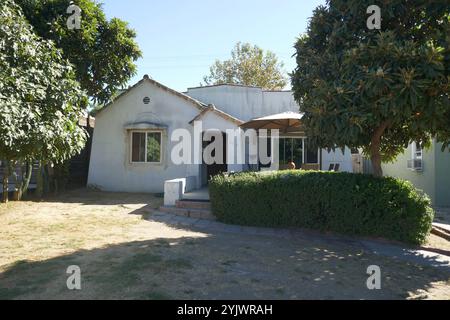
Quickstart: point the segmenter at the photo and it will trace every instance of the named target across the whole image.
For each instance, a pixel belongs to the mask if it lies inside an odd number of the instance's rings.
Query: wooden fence
[[[75,188],[82,187],[86,186],[87,182],[88,173],[91,149],[93,132],[93,128],[84,128],[89,132],[89,137],[85,147],[80,154],[74,157],[69,161],[69,165],[68,188]],[[32,174],[30,182],[30,189],[35,189],[37,182],[38,162],[34,162]],[[12,172],[9,177],[9,188],[11,192],[15,188],[15,180],[14,175]],[[25,171],[23,167],[21,171],[20,165],[12,170],[18,174],[17,178],[21,180],[22,179],[22,175]],[[4,173],[5,171],[4,164],[0,159],[0,184],[3,178]],[[0,192],[2,192],[2,189],[0,185]]]

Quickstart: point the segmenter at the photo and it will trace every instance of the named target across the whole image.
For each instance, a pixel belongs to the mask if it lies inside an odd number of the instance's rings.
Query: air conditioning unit
[[[420,159],[412,159],[407,161],[407,168],[412,170],[415,171],[422,171],[423,169],[423,161]]]

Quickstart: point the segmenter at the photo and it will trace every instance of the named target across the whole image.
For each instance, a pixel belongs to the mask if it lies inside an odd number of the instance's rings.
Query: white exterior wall
[[[202,118],[202,126],[204,131],[209,130],[213,130],[215,129],[220,131],[226,133],[227,130],[232,130],[241,134],[242,134],[242,130],[238,126],[238,125],[226,120],[222,117],[213,112],[207,112]],[[237,162],[236,153],[237,155],[238,150],[235,150],[234,153],[235,154],[233,164],[228,164],[228,171],[234,171],[239,172],[243,170],[243,164],[236,164]],[[231,148],[237,149],[237,143],[236,139],[231,140],[227,138],[227,154]]]
[[[169,142],[172,131],[179,128],[184,128],[192,132],[194,128],[188,123],[200,112],[193,103],[164,90],[145,80],[97,115],[94,133],[88,179],[88,184],[106,191],[145,192],[163,192],[165,181],[177,178],[182,178],[193,175],[200,176],[200,165],[174,165],[170,159],[170,152],[175,143]],[[136,163],[131,163],[131,134],[124,128],[127,124],[142,121],[156,122],[168,126],[162,137],[162,164]],[[144,104],[142,99],[147,96],[152,100],[149,105]]]
[[[260,88],[242,86],[224,85],[210,87],[189,88],[186,94],[194,98],[207,104],[213,104],[219,109],[243,121],[248,121],[252,119],[288,111],[299,112],[299,107],[294,99],[291,91],[264,91]]]
[[[340,167],[339,171],[344,172],[353,172],[352,163],[351,150],[347,147],[346,147],[343,154],[341,149],[339,148],[334,151],[329,152],[325,149],[322,150],[322,170],[327,171],[331,163],[339,163]]]
[[[225,119],[214,112],[210,111],[205,114],[200,120],[202,123],[202,131],[213,130],[218,130],[227,134],[227,130],[232,130],[237,133],[238,137],[242,137],[243,131],[239,128],[237,124]],[[227,165],[227,172],[240,172],[244,170],[245,165],[237,164],[237,155],[239,146],[238,144],[237,137],[232,139],[227,136],[227,149],[227,156],[233,147],[234,158],[233,163]],[[206,164],[201,166],[200,180],[202,184],[206,184],[207,179]],[[244,145],[240,143],[241,152],[243,152]],[[200,146],[202,143],[200,140]]]
[[[199,164],[185,165],[174,165],[170,158],[170,154],[176,143],[170,141],[173,130],[182,128],[187,129],[195,139],[199,139],[200,150],[202,150],[201,136],[194,137],[194,127],[190,123],[201,111],[191,102],[148,81],[143,81],[97,115],[94,133],[88,179],[88,184],[106,191],[159,193],[164,191],[164,181],[193,176],[197,177],[197,188],[206,180],[206,166]],[[206,104],[213,103],[219,109],[243,121],[287,111],[298,111],[298,106],[295,102],[291,93],[287,91],[273,92],[265,92],[259,88],[232,86],[227,85],[189,89],[190,96]],[[131,132],[125,128],[135,122],[156,123],[165,127],[162,137],[162,160],[160,164],[138,163],[131,163]],[[238,125],[210,110],[201,117],[202,130],[215,129],[225,132],[231,129],[239,129]],[[339,149],[332,153],[322,152],[322,169],[327,170],[330,163],[341,163],[340,171],[352,171],[351,153],[348,147],[344,155]],[[228,164],[228,171],[241,171],[249,168],[246,164]],[[235,153],[234,157],[237,163],[237,140],[228,140],[227,153],[233,148]],[[151,101],[147,105],[143,103],[143,97],[150,97]],[[241,135],[241,148],[245,148]]]

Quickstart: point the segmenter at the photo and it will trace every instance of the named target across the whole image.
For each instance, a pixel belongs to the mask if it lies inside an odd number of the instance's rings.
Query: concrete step
[[[447,240],[448,241],[450,241],[450,230],[448,226],[448,225],[439,224],[433,223],[433,227],[431,232],[435,235],[436,235]]]
[[[445,232],[450,233],[450,224],[436,223],[434,221],[433,226],[434,227],[435,227],[439,229],[444,231]]]
[[[177,200],[176,202],[176,206],[177,208],[194,209],[199,209],[210,210],[211,208],[211,204],[209,201],[205,201],[185,200]]]
[[[197,209],[179,208],[175,206],[160,206],[159,211],[177,215],[182,216],[189,217],[197,219],[212,220],[216,220],[215,216],[214,216],[210,210],[204,209]]]

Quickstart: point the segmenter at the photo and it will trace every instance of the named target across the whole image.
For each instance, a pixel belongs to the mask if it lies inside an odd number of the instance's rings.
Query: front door
[[[221,163],[205,164],[204,162],[204,166],[206,166],[207,180],[208,181],[214,176],[228,171],[228,167],[226,161],[227,159],[226,154],[226,148],[227,144],[226,135],[225,133],[222,133],[223,143],[223,159],[217,159],[219,160],[217,161]],[[203,149],[209,145],[210,144],[214,142],[214,137],[212,141],[203,141]],[[215,157],[215,151],[213,151],[212,156]]]

